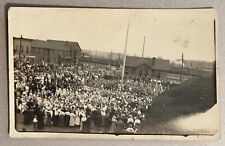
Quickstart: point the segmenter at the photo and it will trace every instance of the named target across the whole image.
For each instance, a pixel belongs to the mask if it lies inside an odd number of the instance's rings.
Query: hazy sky
[[[76,8],[72,9],[68,8],[63,9],[57,8],[11,8],[9,12],[9,30],[10,36],[14,36],[18,37],[22,35],[27,38],[40,39],[45,40],[50,39],[74,41],[79,42],[82,49],[93,50],[109,51],[124,53],[127,26],[129,16],[130,18],[130,23],[128,39],[127,52],[128,55],[132,55],[141,56],[143,44],[144,36],[146,37],[144,57],[161,57],[173,60],[181,57],[183,51],[185,59],[190,59],[211,61],[214,60],[214,34],[213,21],[215,18],[215,12],[212,10],[186,10],[174,10],[138,9],[96,9]]]

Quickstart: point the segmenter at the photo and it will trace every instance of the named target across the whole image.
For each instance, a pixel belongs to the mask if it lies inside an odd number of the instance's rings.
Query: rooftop
[[[153,69],[158,70],[169,70],[170,68],[170,64],[169,60],[156,58],[144,58],[132,56],[127,56],[126,59],[126,66],[129,67],[133,67],[135,68],[139,66],[144,64]]]
[[[66,50],[77,49],[81,50],[80,46],[78,42],[67,41],[57,40],[45,40],[47,41],[43,40],[33,39],[25,38],[21,38],[24,40],[30,40],[31,42],[31,47],[40,48],[54,49],[61,50]],[[13,39],[22,39],[19,37],[13,37]]]

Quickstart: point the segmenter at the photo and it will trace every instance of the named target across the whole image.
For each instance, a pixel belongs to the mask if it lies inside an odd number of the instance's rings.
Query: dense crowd
[[[23,62],[19,61],[14,63],[15,96],[16,112],[24,117],[23,124],[28,125],[33,123],[34,130],[42,129],[46,126],[59,127],[78,127],[80,132],[91,132],[94,128],[97,132],[112,133],[122,133],[126,132],[131,133],[136,133],[145,119],[146,112],[150,109],[152,103],[157,96],[169,88],[170,84],[148,78],[143,79],[138,77],[130,79],[125,79],[122,85],[120,79],[121,69],[117,67],[84,63],[77,68],[43,64],[31,64],[28,62]]]

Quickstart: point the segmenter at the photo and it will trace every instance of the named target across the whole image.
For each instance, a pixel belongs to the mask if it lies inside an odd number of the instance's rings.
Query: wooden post
[[[128,38],[129,30],[130,16],[129,18],[127,28],[126,39],[124,52],[123,65],[122,71],[121,82],[122,87],[123,86],[124,74],[125,70],[126,58],[126,54],[127,46]]]
[[[181,67],[180,80],[180,84],[182,82],[183,74],[184,60],[184,56],[182,52],[181,61]]]
[[[21,43],[22,39],[22,34],[20,38],[20,43],[19,54],[19,58],[21,58],[21,53],[22,41]]]

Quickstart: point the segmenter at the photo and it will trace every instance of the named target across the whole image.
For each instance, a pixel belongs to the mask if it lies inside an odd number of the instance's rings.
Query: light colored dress
[[[75,114],[74,113],[70,113],[70,119],[69,126],[74,126],[75,124]]]
[[[75,125],[78,126],[80,125],[80,119],[79,114],[80,116],[79,112],[76,112],[75,117]]]

